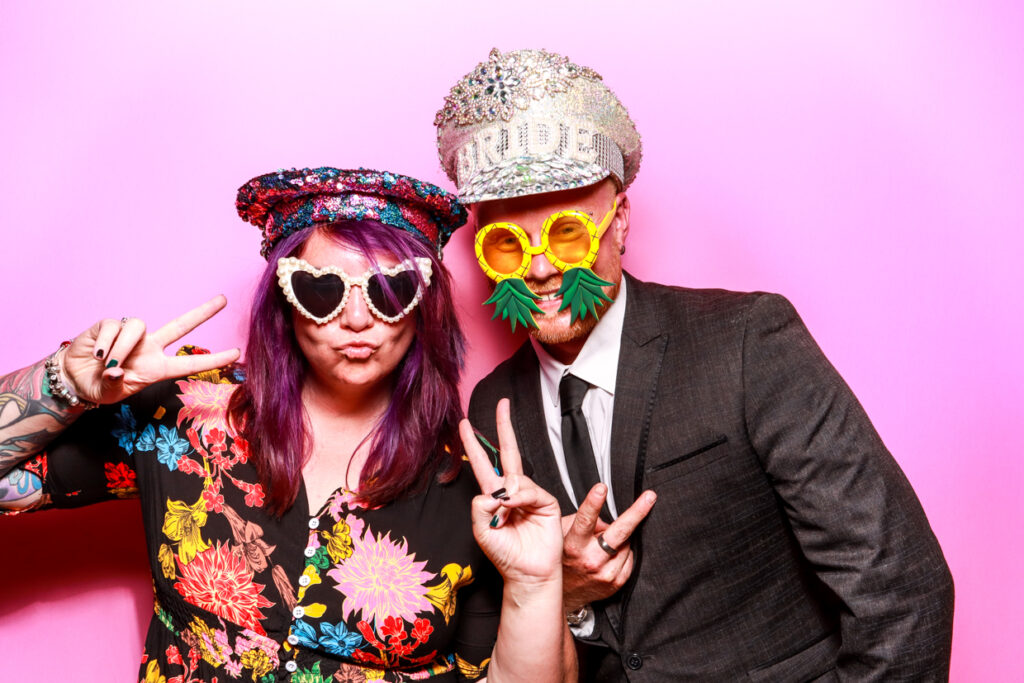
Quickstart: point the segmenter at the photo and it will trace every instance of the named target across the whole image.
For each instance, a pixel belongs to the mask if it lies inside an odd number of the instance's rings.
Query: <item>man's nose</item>
[[[538,281],[542,281],[557,275],[559,271],[553,266],[545,253],[533,255],[528,270],[524,279],[530,279]]]

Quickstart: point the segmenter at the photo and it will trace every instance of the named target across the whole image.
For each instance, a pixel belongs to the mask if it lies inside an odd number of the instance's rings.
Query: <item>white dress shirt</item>
[[[583,400],[582,411],[586,419],[600,479],[608,488],[607,504],[613,518],[618,517],[611,488],[611,459],[610,454],[612,421],[617,370],[626,303],[626,282],[623,278],[616,300],[604,308],[598,323],[592,331],[574,362],[568,366],[556,360],[535,340],[531,338],[539,363],[544,413],[549,438],[563,485],[573,502],[578,507],[567,470],[561,436],[562,417],[559,402],[559,385],[564,374],[570,373],[592,385]]]

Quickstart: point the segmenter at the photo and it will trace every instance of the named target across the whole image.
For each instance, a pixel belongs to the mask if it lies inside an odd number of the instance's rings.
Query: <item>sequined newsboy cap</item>
[[[530,195],[591,185],[611,176],[623,190],[631,184],[637,174],[642,154],[640,137],[625,107],[594,70],[575,64],[566,57],[542,50],[520,50],[503,53],[493,48],[487,60],[478,65],[452,88],[435,120],[441,166],[456,185],[462,201],[469,203]]]
[[[432,184],[396,173],[363,169],[353,170],[320,167],[314,168],[283,170],[255,177],[238,190],[236,208],[242,219],[260,228],[263,234],[261,253],[267,259],[275,244],[284,237],[314,224],[351,220],[373,220],[408,232],[432,249],[441,258],[441,250],[455,230],[467,221],[467,210],[454,195]]]

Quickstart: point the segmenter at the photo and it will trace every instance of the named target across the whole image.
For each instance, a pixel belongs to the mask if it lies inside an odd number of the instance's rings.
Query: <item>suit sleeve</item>
[[[495,410],[496,402],[489,402],[485,397],[487,392],[482,381],[474,389],[471,395],[467,415],[470,422],[475,429],[483,434],[490,440],[492,436],[496,438]]]
[[[952,577],[923,510],[906,477],[884,445],[852,392],[821,352],[790,303],[778,295],[763,295],[752,305],[747,319],[743,350],[744,407],[748,432],[787,514],[801,549],[819,577],[842,602],[839,672],[842,680],[945,680],[948,676],[952,629],[953,595]]]

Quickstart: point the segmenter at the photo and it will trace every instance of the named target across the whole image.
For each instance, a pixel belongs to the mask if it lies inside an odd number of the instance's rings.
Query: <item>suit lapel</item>
[[[628,289],[626,310],[617,371],[611,441],[612,489],[617,511],[621,514],[634,502],[641,488],[647,441],[662,363],[669,336],[659,328],[655,302],[651,301],[642,283],[625,273]],[[641,535],[638,530],[631,539],[631,547],[634,553],[634,566],[631,579],[620,591],[602,603],[604,614],[617,637],[621,639],[624,629],[623,618],[642,559]]]
[[[531,344],[527,342],[516,352],[514,371],[512,377],[512,416],[520,451],[533,469],[532,473],[527,470],[526,474],[556,497],[563,514],[570,514],[576,511],[563,485],[547,432],[541,393],[539,364]]]
[[[625,273],[628,284],[627,305],[617,371],[611,441],[612,477],[612,488],[617,510],[620,514],[632,504],[639,493],[648,430],[663,358],[668,339],[657,323],[657,313],[641,283]]]

